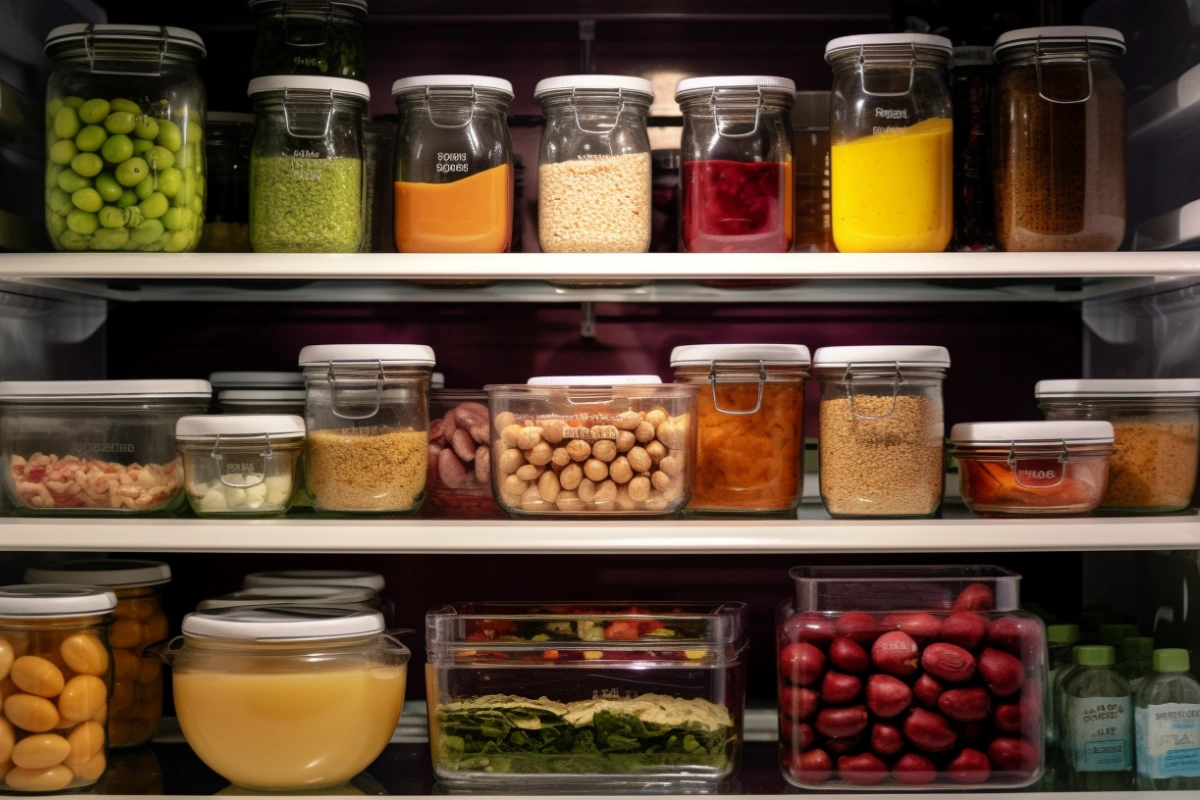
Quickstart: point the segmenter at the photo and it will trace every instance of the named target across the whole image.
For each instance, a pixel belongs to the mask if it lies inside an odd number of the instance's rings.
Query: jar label
[[[1046,488],[1056,486],[1064,480],[1065,465],[1055,458],[1027,459],[1017,458],[1015,463],[1016,481],[1019,486],[1030,488]]]
[[[1065,728],[1062,734],[1070,737],[1070,752],[1074,769],[1079,772],[1104,772],[1129,770],[1132,766],[1132,718],[1129,712],[1130,704],[1128,696],[1110,697],[1067,698]]]
[[[1164,779],[1174,777],[1200,777],[1200,704],[1170,703],[1135,709],[1137,764],[1138,774],[1154,779]]]

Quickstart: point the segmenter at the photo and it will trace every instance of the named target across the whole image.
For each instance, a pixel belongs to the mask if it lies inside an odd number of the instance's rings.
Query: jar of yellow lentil
[[[99,780],[107,765],[106,727],[113,662],[106,640],[106,630],[118,601],[112,592],[89,586],[35,584],[0,587],[0,693],[3,697],[3,712],[0,716],[0,774],[4,774],[0,791],[12,793],[47,793],[90,786]]]
[[[131,747],[146,743],[156,735],[162,714],[163,696],[162,661],[156,656],[144,652],[149,645],[168,638],[168,621],[161,605],[160,590],[171,578],[170,566],[162,562],[124,559],[94,559],[69,562],[52,568],[29,568],[25,574],[25,582],[101,587],[112,592],[118,600],[106,633],[113,657],[113,682],[107,722],[109,745],[114,748]]]

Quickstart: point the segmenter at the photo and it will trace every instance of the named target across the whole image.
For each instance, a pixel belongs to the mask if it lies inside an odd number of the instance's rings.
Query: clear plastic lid
[[[243,580],[243,589],[273,586],[304,585],[337,585],[366,587],[381,593],[385,587],[385,580],[382,574],[367,571],[345,570],[286,570],[249,573]]]
[[[1200,398],[1200,379],[1180,378],[1176,379],[1086,379],[1042,380],[1035,385],[1035,396],[1039,399],[1080,399],[1115,400],[1177,398]]]
[[[208,381],[200,380],[98,380],[94,381],[14,381],[0,382],[0,403],[25,403],[33,401],[45,401],[58,403],[108,401],[134,401],[211,400],[212,388]]]
[[[671,367],[690,366],[707,366],[715,362],[738,361],[761,362],[765,365],[780,365],[808,367],[811,363],[809,348],[803,345],[787,344],[702,344],[680,346],[671,351]]]
[[[21,584],[0,587],[0,618],[63,618],[89,616],[111,613],[116,607],[117,599],[113,592],[92,586],[56,584]]]
[[[170,565],[159,561],[127,559],[87,559],[67,562],[53,567],[31,567],[25,570],[24,581],[30,584],[48,584],[98,586],[109,588],[125,588],[166,584],[172,579]]]
[[[185,616],[180,630],[185,636],[270,642],[331,640],[378,634],[384,632],[384,620],[380,612],[343,607],[329,607],[298,605],[259,606],[215,608],[190,613]]]
[[[186,416],[179,419],[176,424],[176,440],[183,441],[202,439],[207,440],[218,436],[227,437],[258,437],[269,436],[281,438],[304,438],[306,430],[304,418],[294,415],[270,414],[239,414],[237,415],[218,415]]]
[[[197,610],[232,607],[286,605],[342,606],[347,605],[367,605],[378,601],[378,592],[365,586],[343,585],[299,585],[265,586],[235,591],[219,597],[206,599],[197,605]]]
[[[1019,574],[1001,567],[982,565],[957,566],[894,566],[872,567],[853,566],[795,567],[789,572],[795,584],[796,611],[941,611],[964,610],[955,606],[966,589],[973,586],[972,596],[979,598],[968,610],[1014,611],[1019,607]]]

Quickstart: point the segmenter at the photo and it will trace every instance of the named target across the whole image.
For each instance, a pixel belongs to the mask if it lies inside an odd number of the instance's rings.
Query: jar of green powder
[[[362,122],[370,96],[367,84],[347,79],[313,76],[272,76],[252,79],[247,94],[255,101],[257,124],[250,166],[250,240],[255,252],[359,252],[364,232],[364,199]]]

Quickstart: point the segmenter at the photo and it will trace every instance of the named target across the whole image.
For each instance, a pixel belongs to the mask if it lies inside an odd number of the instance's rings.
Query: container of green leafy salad
[[[638,603],[564,604],[466,603],[440,607],[427,613],[427,679],[432,757],[436,777],[444,785],[477,789],[566,789],[572,786],[631,785],[679,790],[719,783],[736,772],[741,756],[748,609],[744,603]]]

